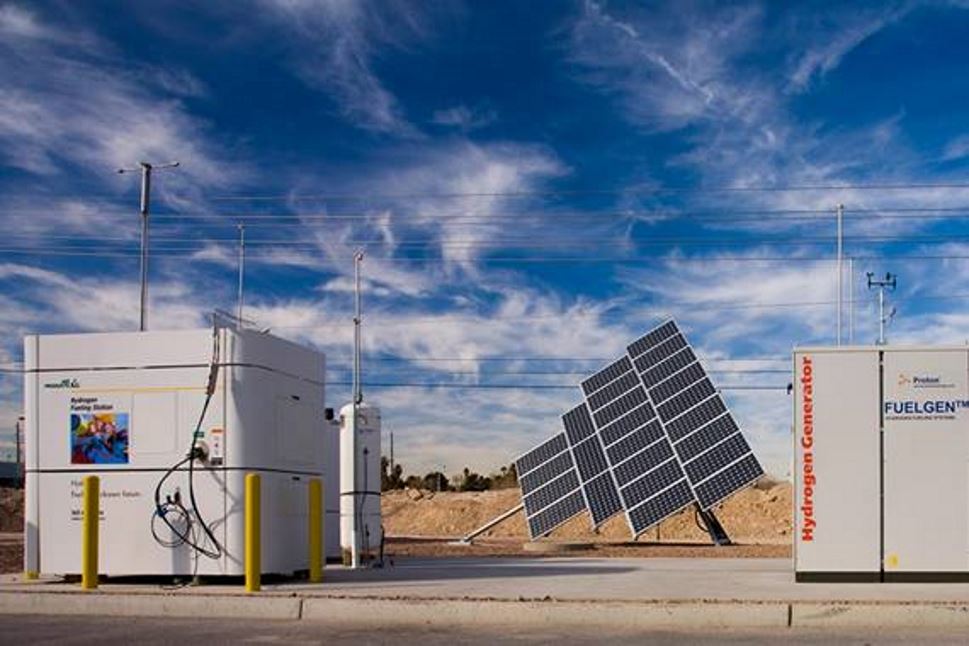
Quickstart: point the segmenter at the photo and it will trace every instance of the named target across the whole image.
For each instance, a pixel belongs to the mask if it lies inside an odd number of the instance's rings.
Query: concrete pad
[[[821,627],[969,627],[969,605],[953,604],[911,603],[907,604],[895,603],[869,604],[860,603],[844,604],[820,604],[794,603],[791,609],[791,626],[800,628]]]
[[[651,603],[526,601],[328,598],[315,598],[304,599],[303,616],[305,620],[344,624],[372,624],[376,616],[382,625],[463,626],[517,627],[524,626],[584,627],[599,626],[617,629],[656,627],[783,627],[788,626],[788,604],[714,603]]]
[[[291,597],[242,596],[238,595],[224,596],[205,595],[179,596],[168,594],[104,594],[96,592],[48,592],[38,590],[29,592],[0,592],[0,614],[90,615],[105,616],[156,616],[189,617],[204,616],[218,618],[241,617],[267,619],[300,619],[302,599]]]

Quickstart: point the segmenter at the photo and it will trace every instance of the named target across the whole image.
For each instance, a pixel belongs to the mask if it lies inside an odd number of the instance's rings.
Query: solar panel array
[[[670,321],[654,329],[627,347],[627,354],[580,383],[585,400],[562,417],[564,431],[515,460],[531,538],[540,537],[584,510],[589,510],[594,528],[623,511],[634,537],[695,502],[705,511],[763,475],[762,469],[722,399],[676,324]]]

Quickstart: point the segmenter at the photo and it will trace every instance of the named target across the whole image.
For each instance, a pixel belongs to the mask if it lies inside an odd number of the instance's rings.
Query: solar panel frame
[[[734,456],[736,452],[716,451],[687,471],[687,463],[714,449],[735,434],[726,432],[732,423],[748,451],[742,459],[753,454],[721,396],[713,384],[686,338],[673,321],[667,321],[626,348],[630,356],[673,450],[675,458],[682,469],[694,501],[704,509],[708,509],[714,495],[697,495],[696,488],[701,478],[717,477],[719,472],[710,473],[718,468],[731,469],[722,463]],[[613,465],[613,471],[618,475],[617,482],[623,482],[627,476]],[[631,530],[636,533],[635,521],[626,511]],[[749,474],[761,468],[755,457]],[[730,480],[720,488],[735,484]],[[696,438],[689,437],[696,433],[700,433]],[[617,451],[609,455],[622,455]],[[703,447],[703,441],[711,443]],[[711,485],[705,490],[714,490]],[[729,445],[735,449],[739,445]]]
[[[584,509],[589,511],[594,528],[621,510],[634,536],[693,503],[706,510],[764,474],[741,430],[687,340],[674,321],[666,321],[627,346],[627,354],[610,363],[580,383],[584,401],[562,416],[564,431],[516,460],[531,536],[543,536]],[[571,459],[549,453],[563,448]],[[557,483],[552,488],[538,483],[551,478]]]

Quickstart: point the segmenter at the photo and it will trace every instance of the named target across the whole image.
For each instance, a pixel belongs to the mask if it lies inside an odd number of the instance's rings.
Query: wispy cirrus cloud
[[[231,160],[211,132],[207,123],[193,115],[182,102],[183,97],[203,95],[205,86],[187,71],[156,66],[140,66],[124,60],[114,47],[84,26],[58,22],[20,5],[7,4],[0,7],[0,69],[5,82],[0,92],[0,156],[4,164],[44,178],[76,171],[118,191],[129,183],[120,183],[113,171],[141,160],[164,161],[177,158],[189,172],[170,175],[158,193],[186,204],[196,204],[203,187],[225,188],[241,180],[249,171],[247,164]]]
[[[375,68],[376,59],[387,49],[404,48],[408,43],[426,36],[421,7],[411,3],[338,0],[305,1],[301,0],[262,0],[261,4],[294,42],[290,63],[304,81],[329,93],[336,101],[345,117],[359,127],[376,132],[405,137],[419,136],[419,130],[409,121],[401,104],[381,79]]]
[[[803,92],[814,82],[823,79],[824,75],[837,68],[843,58],[872,36],[893,23],[902,19],[921,3],[911,1],[882,3],[875,7],[855,7],[846,5],[829,13],[815,12],[794,15],[789,31],[796,40],[807,39],[803,50],[792,55],[792,66],[789,76],[788,91]]]

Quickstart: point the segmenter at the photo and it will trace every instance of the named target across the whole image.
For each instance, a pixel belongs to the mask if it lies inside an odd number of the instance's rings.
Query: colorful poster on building
[[[71,464],[127,464],[129,460],[129,413],[116,411],[113,405],[101,403],[96,397],[72,397],[70,418]]]

